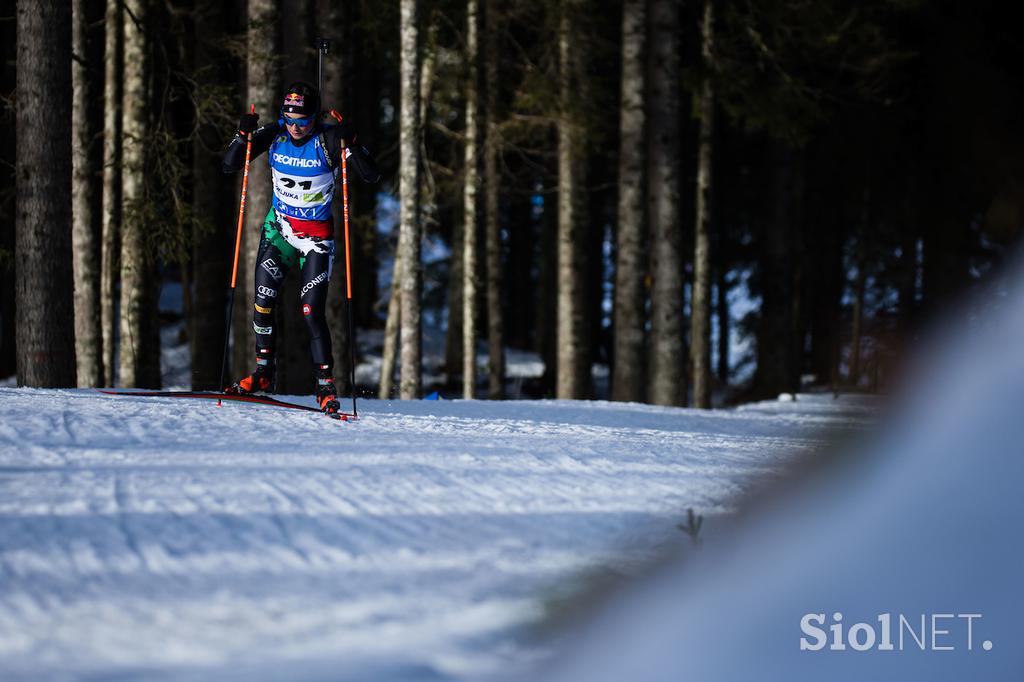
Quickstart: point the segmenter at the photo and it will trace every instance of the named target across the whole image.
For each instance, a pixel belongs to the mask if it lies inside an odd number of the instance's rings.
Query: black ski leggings
[[[300,302],[305,322],[309,332],[312,362],[317,365],[333,365],[331,340],[325,314],[329,279],[332,269],[335,249],[333,240],[324,240],[320,243],[327,253],[312,250],[303,257],[277,233],[270,236],[265,231],[261,239],[255,270],[255,306],[253,324],[256,335],[257,355],[275,355],[274,317],[273,310],[278,301],[281,283],[297,259],[301,275]]]

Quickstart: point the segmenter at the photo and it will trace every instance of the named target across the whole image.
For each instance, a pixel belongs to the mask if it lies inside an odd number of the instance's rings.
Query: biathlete
[[[253,326],[256,336],[256,370],[227,389],[226,393],[243,394],[271,391],[274,385],[275,367],[275,341],[273,313],[282,280],[297,263],[301,273],[300,304],[309,333],[318,404],[324,412],[333,413],[341,410],[334,381],[332,347],[325,311],[328,285],[336,252],[331,207],[342,152],[348,165],[362,181],[373,184],[380,180],[380,173],[366,149],[356,144],[356,133],[349,124],[325,125],[321,122],[320,99],[316,88],[304,82],[295,82],[286,91],[277,121],[257,128],[258,116],[251,112],[241,116],[237,132],[223,157],[223,172],[234,173],[243,167],[248,134],[252,133],[251,159],[267,152],[272,175],[274,200],[263,225],[255,266],[255,292]]]

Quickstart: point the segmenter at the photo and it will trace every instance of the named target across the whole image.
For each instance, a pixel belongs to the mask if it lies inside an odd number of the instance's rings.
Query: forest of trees
[[[325,58],[323,102],[354,125],[385,174],[380,186],[350,183],[355,336],[380,339],[381,376],[356,388],[365,395],[422,397],[426,373],[445,377],[445,396],[510,398],[505,351],[535,352],[543,362],[544,376],[516,385],[515,396],[612,399],[699,407],[771,396],[812,384],[833,390],[882,389],[893,383],[925,324],[992,278],[1020,239],[1024,210],[1024,49],[1012,32],[1011,3],[910,0],[513,0],[232,0],[205,4],[191,0],[20,0],[0,18],[4,54],[0,114],[12,140],[0,150],[0,374],[26,386],[160,386],[161,315],[157,298],[165,282],[180,282],[194,389],[219,387],[241,177],[219,168],[239,115],[254,103],[262,121],[275,120],[287,82],[317,82],[317,38],[333,41]],[[267,162],[261,156],[250,172],[231,335],[230,378],[251,370],[254,253],[271,192]],[[277,392],[309,394],[312,372],[294,277],[280,294]],[[343,267],[334,267],[329,311],[338,386],[347,393],[351,368]],[[442,334],[443,352],[425,353],[427,333]]]

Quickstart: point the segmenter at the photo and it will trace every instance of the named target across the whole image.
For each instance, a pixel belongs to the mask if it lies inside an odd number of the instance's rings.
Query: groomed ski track
[[[478,679],[499,672],[510,675],[545,652],[528,634],[552,599],[577,585],[579,575],[600,570],[628,571],[662,549],[690,541],[676,527],[689,507],[711,519],[730,510],[743,492],[821,443],[823,427],[867,428],[872,408],[861,400],[813,396],[711,412],[628,404],[567,402],[359,401],[360,420],[342,424],[319,415],[256,405],[102,395],[91,391],[0,388],[0,669],[3,679],[316,679],[405,680]],[[285,400],[312,404],[311,397],[277,396]]]

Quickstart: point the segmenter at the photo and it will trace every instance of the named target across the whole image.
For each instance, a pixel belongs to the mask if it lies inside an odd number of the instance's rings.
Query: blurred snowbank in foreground
[[[562,658],[545,672],[548,682],[723,680],[1020,680],[1024,674],[1024,649],[1020,645],[1024,563],[1021,529],[1024,518],[1024,288],[1018,286],[967,332],[951,333],[916,365],[911,386],[876,437],[827,469],[785,489],[738,529],[727,546],[719,545],[663,567],[654,578],[613,596],[600,616],[576,633]]]

